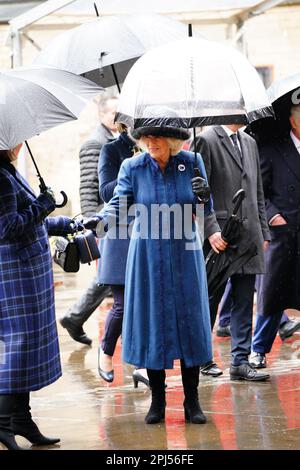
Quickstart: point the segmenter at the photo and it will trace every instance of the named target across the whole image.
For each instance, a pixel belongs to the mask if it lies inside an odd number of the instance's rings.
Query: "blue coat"
[[[61,235],[66,234],[69,228],[70,218],[61,217],[47,217],[43,223],[44,208],[51,204],[45,196],[42,205],[21,175],[9,164],[1,164],[0,169],[0,342],[0,394],[23,393],[40,389],[61,377],[61,367],[54,307],[54,288],[52,268],[52,262],[47,233]]]
[[[174,237],[174,221],[170,225],[170,236],[166,238],[161,219],[155,221],[151,216],[151,208],[164,203],[167,208],[176,203],[182,208],[185,203],[190,209],[195,209],[195,199],[191,186],[193,176],[194,156],[191,152],[182,151],[177,155],[171,158],[163,174],[155,160],[147,153],[125,160],[121,167],[118,178],[118,183],[111,201],[100,213],[108,225],[113,224],[122,208],[123,197],[128,197],[129,203],[142,204],[136,208],[135,216],[127,261],[125,289],[125,305],[122,332],[122,354],[124,362],[140,367],[155,369],[173,368],[173,360],[182,358],[188,368],[205,363],[212,359],[211,331],[206,274],[202,248],[200,243],[192,250],[187,244],[192,236],[191,230],[195,230],[194,218],[191,213],[187,220],[182,220],[176,228],[184,228],[182,237]],[[147,208],[144,216],[150,231],[150,223],[154,224],[155,236],[139,235],[143,208]],[[202,159],[198,155],[198,165],[205,176],[205,171]],[[199,243],[199,237],[197,233],[196,238]]]
[[[115,141],[104,145],[101,150],[98,167],[99,189],[101,199],[107,204],[113,196],[114,190],[117,184],[117,178],[122,162],[133,155],[133,150],[136,145],[128,136],[124,131]],[[110,238],[110,232],[107,236],[100,241],[100,247],[101,259],[98,265],[98,281],[100,284],[117,285],[125,285],[125,273],[130,237],[113,239]],[[127,222],[124,226],[127,233]]]
[[[269,226],[271,234],[271,243],[265,254],[266,272],[261,278],[258,291],[257,310],[260,314],[270,315],[289,308],[300,310],[300,184],[300,156],[291,138],[288,136],[281,140],[273,139],[271,144],[263,146],[260,150],[261,168],[266,204],[268,222],[275,214],[281,214],[288,223],[285,225]]]

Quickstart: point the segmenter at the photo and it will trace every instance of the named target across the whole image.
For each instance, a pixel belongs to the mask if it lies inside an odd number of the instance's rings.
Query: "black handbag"
[[[70,240],[64,237],[57,237],[55,241],[55,249],[53,257],[54,262],[60,266],[65,272],[74,273],[78,272],[80,267],[80,263],[78,246],[75,242],[74,238]]]
[[[94,260],[98,259],[101,257],[96,239],[92,231],[88,230],[81,233],[77,233],[74,238],[76,244],[78,249],[79,257],[81,263],[83,264],[90,263]]]

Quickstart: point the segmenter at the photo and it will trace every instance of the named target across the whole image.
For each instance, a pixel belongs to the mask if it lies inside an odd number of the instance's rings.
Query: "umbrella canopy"
[[[217,124],[246,123],[261,117],[272,115],[272,109],[264,87],[258,74],[255,69],[242,54],[233,48],[200,38],[190,37],[164,45],[148,52],[137,61],[130,71],[123,85],[117,116],[117,120],[125,123],[130,127],[136,128],[144,126],[163,125],[176,125],[180,127],[192,127]],[[165,105],[166,112],[158,119],[156,109],[160,105]],[[178,116],[178,120],[174,120],[174,110]]]
[[[232,214],[227,220],[221,233],[222,238],[228,243],[226,250],[216,254],[212,249],[209,253],[206,259],[206,267],[208,286],[209,298],[212,299],[219,288],[226,283],[228,279],[254,256],[255,256],[257,251],[254,243],[246,243],[240,244],[240,240],[247,234],[243,234],[242,223],[238,215],[239,209],[245,196],[245,191],[241,189],[233,196],[233,203],[234,205]]]
[[[0,72],[0,150],[10,149],[29,138],[64,122],[77,119],[80,113],[89,101],[103,89],[86,79],[67,72],[48,68],[22,68],[12,70]]]
[[[248,131],[260,144],[272,139],[285,137],[290,132],[290,124],[289,119],[291,106],[294,105],[300,104],[300,72],[276,81],[268,88],[267,93],[273,106],[275,117],[256,121],[249,126]]]
[[[187,36],[187,26],[179,22],[163,16],[152,14],[140,15],[129,15],[102,17],[65,32],[54,38],[45,49],[40,52],[36,59],[35,63],[39,65],[49,65],[78,74],[83,75],[91,80],[104,87],[108,87],[123,82],[128,72],[137,59],[150,49],[173,40]]]

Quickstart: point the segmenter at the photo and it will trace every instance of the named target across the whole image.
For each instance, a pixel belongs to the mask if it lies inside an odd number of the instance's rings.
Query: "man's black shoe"
[[[283,341],[289,337],[291,337],[296,331],[300,330],[300,318],[290,318],[289,320],[282,325],[279,329],[279,333],[280,337],[282,340]]]
[[[257,352],[252,351],[252,352],[249,359],[249,363],[251,367],[257,369],[266,368],[267,366],[266,362],[266,358],[265,354]]]
[[[257,372],[257,370],[252,368],[249,364],[245,363],[238,366],[235,366],[231,365],[230,368],[230,379],[235,381],[236,380],[243,380],[256,382],[259,381],[264,381],[269,379],[270,375],[266,373],[261,373]]]
[[[216,332],[216,336],[221,337],[231,337],[231,332],[230,325],[222,326],[219,325],[217,328]]]
[[[69,317],[64,317],[60,319],[60,322],[61,326],[67,330],[72,339],[79,342],[90,346],[92,344],[92,340],[87,336],[82,327],[83,326],[78,326],[73,323],[70,319]]]
[[[208,363],[202,366],[201,365],[200,371],[202,375],[217,377],[223,374],[223,371],[219,368],[215,362],[212,361]]]

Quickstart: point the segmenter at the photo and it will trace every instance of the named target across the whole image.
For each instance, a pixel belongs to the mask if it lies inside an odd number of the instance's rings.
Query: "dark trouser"
[[[79,300],[69,309],[66,315],[76,326],[81,327],[88,319],[105,298],[106,297],[111,294],[110,286],[98,285],[96,276],[92,281],[90,285]]]
[[[232,365],[237,366],[244,363],[248,363],[248,356],[251,351],[252,323],[253,309],[253,303],[255,280],[255,275],[242,275],[236,274],[231,277],[232,293],[233,302],[231,320],[230,324],[231,328],[231,347]],[[216,318],[218,307],[224,292],[226,285],[223,285],[217,292],[210,303],[210,311],[212,328],[213,328]]]
[[[233,302],[231,292],[231,281],[229,280],[226,286],[226,288],[224,294],[222,298],[220,310],[219,315],[219,324],[222,328],[223,327],[230,325],[230,322]],[[280,327],[284,325],[288,320],[289,322],[289,317],[283,311],[282,316],[280,322]]]
[[[105,324],[105,329],[104,336],[101,343],[101,347],[106,355],[113,356],[117,342],[117,341],[121,334],[122,330],[122,325],[124,309],[124,295],[125,285],[112,285],[111,288],[113,295],[114,303],[111,309],[108,313]]]
[[[219,324],[222,328],[223,327],[230,325],[231,315],[232,311],[233,303],[231,292],[231,283],[230,279],[227,283],[221,302],[219,316]]]
[[[253,336],[252,349],[253,351],[265,354],[270,352],[278,330],[281,324],[282,320],[282,311],[278,312],[268,316],[264,316],[257,313],[256,322]]]

